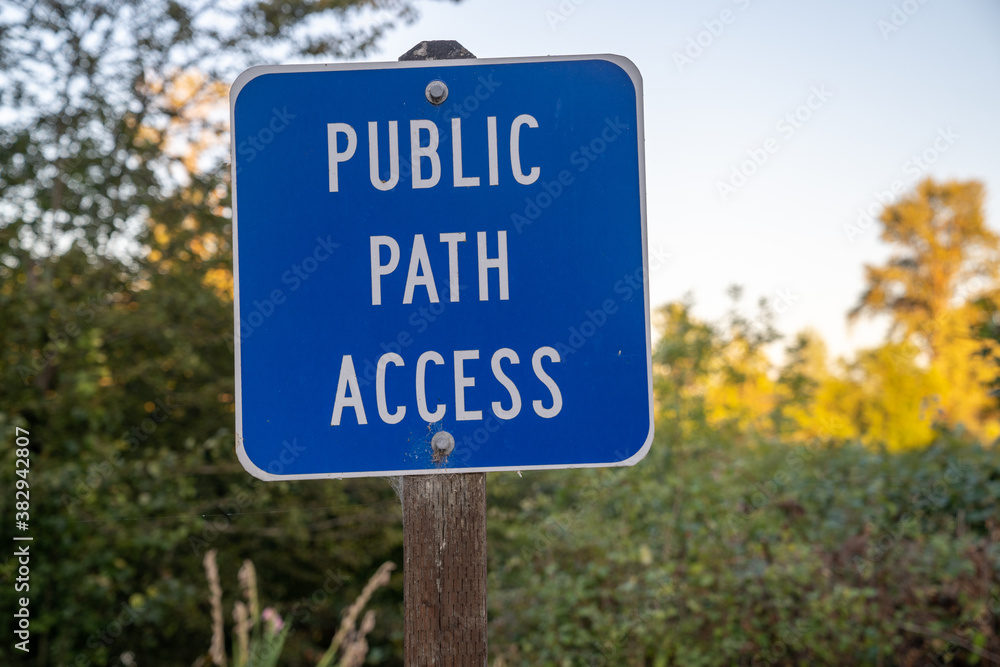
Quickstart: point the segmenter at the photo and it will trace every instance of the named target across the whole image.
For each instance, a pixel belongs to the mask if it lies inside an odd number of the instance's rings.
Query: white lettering
[[[345,407],[351,407],[355,409],[358,424],[365,425],[367,422],[356,372],[351,355],[344,355],[340,372],[331,422],[331,427],[340,425],[343,411]]]
[[[391,363],[396,366],[403,366],[404,364],[402,357],[395,353],[387,353],[381,357],[377,365],[376,380],[376,392],[378,411],[381,418],[386,424],[395,424],[401,421],[405,415],[406,410],[405,406],[398,406],[395,413],[389,413],[387,405],[387,401],[385,393],[385,380],[386,366]]]
[[[450,302],[459,302],[460,293],[458,263],[458,243],[467,241],[465,232],[457,232],[455,233],[440,233],[440,242],[447,243],[448,247],[449,263],[449,286]]]
[[[496,116],[487,117],[488,143],[489,183],[491,186],[499,184],[497,127]]]
[[[500,363],[502,359],[508,359],[513,364],[519,364],[518,354],[509,348],[502,348],[496,351],[491,360],[491,366],[495,377],[509,392],[511,399],[511,405],[510,409],[503,409],[500,401],[492,402],[492,409],[498,418],[507,420],[512,419],[519,414],[521,407],[521,399],[520,394],[516,386],[503,371]]]
[[[389,236],[370,236],[371,273],[372,305],[381,305],[381,276],[386,275],[394,271],[398,265],[400,252],[397,242]],[[380,263],[380,246],[389,246],[390,252],[388,264],[384,265]]]
[[[426,288],[430,302],[435,303],[439,302],[438,294],[434,281],[426,246],[422,234],[415,235],[408,272],[403,301],[404,304],[412,304],[414,286],[421,285]]]
[[[487,257],[487,247],[486,232],[477,232],[479,283],[479,293],[481,301],[487,301],[489,297],[488,269],[498,269],[499,276],[500,300],[509,300],[507,249],[507,230],[498,230],[498,256],[491,259]]]
[[[378,133],[376,121],[368,123],[369,132],[370,180],[379,191],[388,191],[395,187],[399,179],[398,121],[388,121],[389,135],[390,178],[386,181],[381,180],[379,165]]]
[[[455,400],[457,421],[482,420],[482,410],[467,411],[465,407],[465,389],[475,385],[475,378],[464,376],[464,361],[479,359],[479,350],[456,350],[454,356]]]
[[[479,177],[463,177],[462,150],[461,123],[461,118],[453,118],[451,122],[452,132],[453,154],[453,163],[454,187],[465,187],[480,186],[480,181]]]
[[[440,181],[441,168],[440,159],[437,152],[439,141],[437,126],[433,121],[424,119],[410,121],[411,159],[412,185],[413,189],[422,189],[434,187]],[[421,158],[429,158],[431,165],[431,175],[426,178],[422,177]],[[427,146],[421,146],[420,141],[420,129],[427,130],[429,137]]]
[[[355,130],[349,125],[345,123],[329,123],[327,127],[328,131],[329,192],[338,192],[339,184],[338,166],[340,162],[344,162],[353,157],[357,146],[357,136]],[[338,152],[338,136],[341,132],[347,136],[347,144],[344,153]]]
[[[549,390],[552,396],[552,407],[544,408],[541,400],[534,400],[532,404],[536,414],[544,418],[552,418],[560,413],[562,405],[562,398],[560,390],[554,381],[542,368],[541,359],[547,357],[557,363],[561,361],[559,354],[554,348],[546,346],[536,350],[532,358],[532,367],[536,375]]]
[[[446,410],[446,406],[442,404],[438,404],[434,412],[429,412],[427,408],[426,385],[426,366],[428,362],[432,362],[437,365],[444,365],[444,360],[442,355],[434,351],[427,351],[420,355],[417,361],[416,368],[416,399],[419,415],[425,422],[432,423],[438,421],[444,417]]]
[[[536,119],[530,115],[526,114],[521,114],[515,118],[511,126],[510,145],[511,162],[514,177],[517,182],[523,185],[528,185],[534,182],[539,178],[540,172],[540,167],[531,167],[529,174],[524,174],[521,167],[520,152],[520,130],[522,125],[526,125],[530,128],[537,128],[538,124]]]

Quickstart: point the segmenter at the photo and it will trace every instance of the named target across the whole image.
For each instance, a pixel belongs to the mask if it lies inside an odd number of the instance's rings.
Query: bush
[[[855,444],[784,445],[763,442],[748,447],[722,442],[671,448],[657,442],[646,461],[633,469],[533,475],[529,481],[499,477],[495,483],[491,530],[491,647],[501,665],[698,665],[897,664],[975,664],[983,656],[1000,654],[1000,551],[995,520],[1000,489],[1000,463],[994,450],[968,444],[945,432],[930,449],[893,454]],[[528,498],[515,506],[512,497]]]

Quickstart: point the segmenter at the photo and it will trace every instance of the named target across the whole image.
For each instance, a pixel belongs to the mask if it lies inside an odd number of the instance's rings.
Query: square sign
[[[631,465],[646,455],[653,433],[646,237],[641,78],[625,57],[589,56],[260,67],[245,71],[231,91],[234,223],[237,452],[245,469],[264,480]],[[454,448],[442,460],[434,448],[454,440]]]

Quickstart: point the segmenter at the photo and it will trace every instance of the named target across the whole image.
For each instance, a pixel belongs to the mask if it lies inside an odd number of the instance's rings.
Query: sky
[[[391,61],[422,40],[455,39],[479,58],[612,53],[632,59],[643,76],[649,250],[671,257],[650,274],[650,301],[653,308],[692,293],[698,317],[717,320],[728,309],[727,286],[743,285],[749,312],[760,297],[769,298],[779,312],[776,325],[787,337],[807,327],[821,332],[834,358],[881,342],[887,321],[867,320],[848,327],[846,315],[864,289],[863,264],[883,262],[891,250],[861,215],[892,200],[892,185],[909,191],[921,178],[982,180],[987,188],[986,212],[989,225],[1000,231],[1000,7],[998,0],[849,0],[835,2],[760,0],[657,2],[633,0],[467,0],[463,2],[419,2],[420,20],[388,33],[368,61]]]

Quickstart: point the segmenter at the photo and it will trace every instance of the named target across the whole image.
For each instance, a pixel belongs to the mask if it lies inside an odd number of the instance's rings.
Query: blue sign
[[[617,55],[263,67],[247,70],[235,81],[231,95],[233,166],[237,452],[247,470],[263,480],[631,465],[646,455],[653,434],[644,180],[641,78],[633,63]],[[454,438],[454,449],[444,457],[431,446]]]

